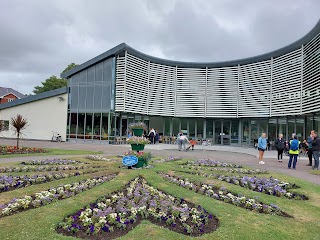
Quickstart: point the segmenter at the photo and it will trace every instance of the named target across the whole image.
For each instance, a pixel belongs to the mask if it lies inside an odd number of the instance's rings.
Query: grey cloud
[[[33,0],[0,1],[0,85],[14,88],[19,85],[19,90],[25,93],[30,93],[34,86],[53,74],[57,75],[71,62],[81,63],[88,60],[120,43],[124,42],[143,52],[160,57],[184,61],[220,61],[247,57],[268,52],[291,43],[306,34],[315,24],[319,18],[320,1],[314,0],[279,1],[275,0],[264,1],[250,0],[242,1],[226,0],[222,1],[200,0],[187,1],[179,0],[119,0],[115,1],[53,0],[49,1]]]

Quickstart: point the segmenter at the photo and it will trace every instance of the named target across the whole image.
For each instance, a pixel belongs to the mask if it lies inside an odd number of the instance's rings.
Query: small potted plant
[[[131,132],[133,132],[135,136],[142,136],[142,135],[145,129],[146,131],[147,129],[147,127],[145,123],[141,122],[135,122],[137,123],[133,122],[135,123],[130,123],[129,125],[129,129],[133,131]]]
[[[133,150],[137,151],[144,150],[144,146],[149,143],[149,140],[143,137],[140,137],[134,136],[127,139],[127,141],[130,145],[131,143],[131,146],[132,150]]]

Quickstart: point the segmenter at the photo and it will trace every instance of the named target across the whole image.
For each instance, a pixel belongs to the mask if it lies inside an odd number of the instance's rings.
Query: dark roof
[[[18,99],[14,101],[2,104],[0,104],[0,110],[16,106],[44,99],[62,94],[69,92],[67,87],[62,87],[64,88],[61,88],[46,92],[36,95],[34,95],[28,96],[22,99]],[[67,99],[64,100],[67,101]]]
[[[27,96],[11,88],[0,87],[0,98],[1,98],[11,93],[16,96],[16,97],[22,99],[20,98],[24,98]]]
[[[68,71],[61,74],[61,78],[68,78],[77,73],[95,64],[108,58],[113,57],[119,55],[123,55],[125,51],[132,55],[136,56],[147,61],[171,66],[186,67],[190,68],[221,67],[237,66],[238,64],[242,65],[252,63],[268,60],[272,57],[278,57],[285,54],[300,48],[302,45],[307,43],[313,39],[316,35],[320,33],[320,19],[313,29],[300,39],[296,41],[291,44],[276,50],[260,55],[252,57],[241,59],[228,61],[218,62],[185,62],[168,60],[155,57],[145,54],[136,50],[128,45],[124,43],[120,44],[117,46],[88,61]]]

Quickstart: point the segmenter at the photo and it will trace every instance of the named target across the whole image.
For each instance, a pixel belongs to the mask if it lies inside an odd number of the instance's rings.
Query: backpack
[[[290,144],[290,150],[295,151],[297,151],[299,148],[299,141],[297,139],[293,139]]]

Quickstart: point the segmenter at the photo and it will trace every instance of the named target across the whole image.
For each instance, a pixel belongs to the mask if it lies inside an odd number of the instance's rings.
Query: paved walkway
[[[157,144],[155,145],[146,145],[145,151],[150,151],[157,156],[171,156],[188,158],[193,159],[209,158],[226,162],[230,162],[239,163],[254,168],[264,169],[270,171],[282,173],[300,178],[316,184],[320,184],[320,175],[314,175],[309,173],[312,167],[305,166],[308,162],[307,158],[301,157],[298,161],[297,170],[292,170],[287,168],[288,157],[284,156],[283,163],[277,163],[277,155],[276,151],[267,151],[265,154],[265,165],[259,165],[257,157],[258,153],[257,149],[251,148],[228,146],[196,146],[194,151],[178,151],[176,145],[162,144]],[[24,141],[22,140],[20,144],[23,146],[45,148],[73,149],[80,150],[102,151],[106,155],[112,156],[122,154],[126,151],[130,150],[130,145],[106,145],[98,143],[55,143],[43,141]],[[12,159],[4,158],[0,158],[0,163],[35,159],[52,158],[66,158],[72,156],[44,156],[31,157],[25,156],[27,157],[19,157]],[[0,145],[15,145],[15,140],[8,140],[0,139]]]

